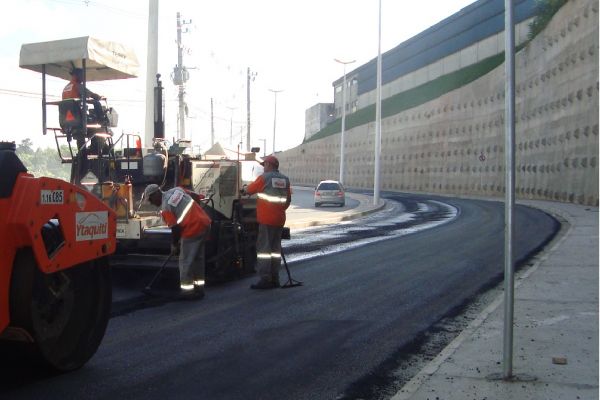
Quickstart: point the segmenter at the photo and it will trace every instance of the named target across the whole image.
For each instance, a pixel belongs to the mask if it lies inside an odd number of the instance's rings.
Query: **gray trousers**
[[[281,241],[282,227],[271,226],[267,225],[259,224],[256,246],[257,250],[257,271],[261,279],[267,281],[272,282],[274,281],[279,282],[279,271],[281,263]]]
[[[193,289],[194,286],[204,286],[205,280],[205,237],[209,230],[209,229],[196,236],[189,238],[181,238],[179,261],[180,283],[181,288],[185,290]]]

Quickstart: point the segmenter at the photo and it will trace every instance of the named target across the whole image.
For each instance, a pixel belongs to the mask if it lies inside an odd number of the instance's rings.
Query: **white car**
[[[319,183],[315,189],[314,198],[315,207],[319,207],[323,204],[335,204],[341,207],[345,206],[345,190],[343,186],[340,182],[332,180],[324,180]]]

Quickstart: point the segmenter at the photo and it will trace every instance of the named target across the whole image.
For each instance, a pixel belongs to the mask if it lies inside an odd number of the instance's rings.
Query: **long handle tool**
[[[164,270],[167,264],[170,260],[173,255],[172,252],[166,259],[160,268],[151,280],[145,287],[142,291],[147,294],[150,294],[152,286],[158,277]]]
[[[288,277],[288,281],[283,285],[280,287],[283,289],[299,286],[303,286],[303,282],[292,279],[288,265],[282,248],[281,253],[282,258]]]

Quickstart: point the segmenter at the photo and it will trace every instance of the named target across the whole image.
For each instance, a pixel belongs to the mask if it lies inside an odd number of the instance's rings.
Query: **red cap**
[[[270,155],[263,158],[263,162],[261,162],[261,165],[264,165],[265,162],[267,162],[275,167],[276,170],[279,166],[279,162],[278,160],[275,156],[271,155]]]

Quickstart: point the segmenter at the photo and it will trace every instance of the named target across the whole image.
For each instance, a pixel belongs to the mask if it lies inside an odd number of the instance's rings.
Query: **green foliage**
[[[536,0],[536,15],[533,20],[529,25],[529,35],[528,33],[529,40],[533,39],[536,36],[544,29],[552,18],[556,13],[568,0]]]
[[[17,145],[16,153],[30,173],[37,177],[45,176],[62,179],[68,181],[70,174],[70,164],[62,164],[57,152],[56,148],[51,148],[32,150],[33,142],[28,138],[22,140],[20,144]],[[68,152],[68,148],[63,150]]]
[[[20,144],[17,145],[17,149],[16,150],[19,155],[24,154],[30,155],[33,154],[33,143],[31,139],[27,138],[22,140]]]

